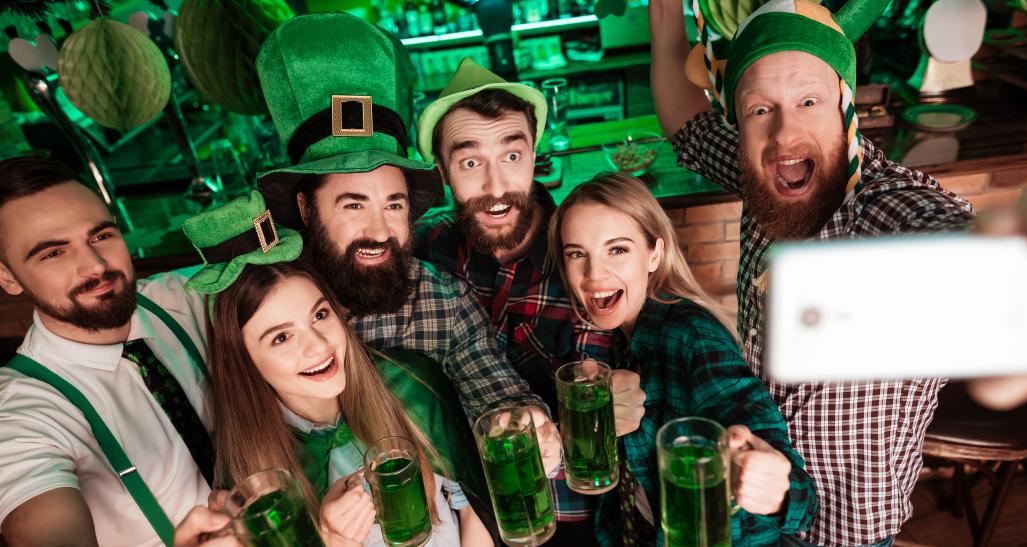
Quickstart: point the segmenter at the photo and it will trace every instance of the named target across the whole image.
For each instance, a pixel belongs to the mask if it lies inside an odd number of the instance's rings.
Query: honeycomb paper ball
[[[190,81],[206,97],[230,110],[244,114],[261,114],[267,111],[255,64],[256,57],[262,44],[279,25],[295,15],[283,0],[184,0],[179,11],[176,26],[176,47]]]
[[[158,48],[149,38],[130,26],[106,19],[99,19],[68,36],[58,56],[58,73],[64,92],[73,105],[100,125],[124,131],[137,127],[151,120],[160,113],[169,100],[171,87],[169,67]]]

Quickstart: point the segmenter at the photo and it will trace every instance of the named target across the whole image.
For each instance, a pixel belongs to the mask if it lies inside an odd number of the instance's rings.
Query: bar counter
[[[892,160],[922,170],[939,178],[943,185],[954,178],[977,174],[1002,174],[1006,184],[1002,189],[1020,186],[1027,181],[1027,91],[998,81],[979,82],[973,89],[949,97],[948,101],[973,108],[978,118],[963,130],[948,132],[928,132],[915,129],[901,119],[902,105],[894,101],[889,108],[896,118],[893,127],[868,129],[862,132]],[[627,119],[571,126],[569,130],[571,149],[551,154],[562,165],[562,178],[559,185],[550,189],[558,204],[576,186],[590,179],[598,172],[613,169],[601,148],[603,144],[621,141],[631,132],[661,133],[655,114]],[[659,144],[657,157],[644,176],[657,199],[668,210],[704,205],[737,201],[737,197],[725,192],[712,182],[678,165],[676,155],[668,141]],[[446,203],[432,210],[429,215],[452,208],[452,199],[447,187]],[[539,148],[539,156],[549,152],[547,138],[543,136]],[[953,186],[952,191],[964,193],[965,188]]]

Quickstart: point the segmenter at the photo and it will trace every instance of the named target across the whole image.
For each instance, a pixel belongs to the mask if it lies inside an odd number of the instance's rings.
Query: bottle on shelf
[[[418,19],[420,34],[423,36],[429,36],[433,34],[433,17],[426,4],[421,4],[418,9]]]
[[[418,12],[411,0],[407,0],[404,6],[404,18],[406,25],[406,33],[407,37],[416,37],[421,35],[419,21]]]

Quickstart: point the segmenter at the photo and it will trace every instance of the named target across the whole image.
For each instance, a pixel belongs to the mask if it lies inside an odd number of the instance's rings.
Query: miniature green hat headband
[[[246,265],[265,265],[295,260],[300,255],[302,248],[302,238],[296,231],[276,225],[260,193],[254,189],[248,196],[241,197],[187,219],[183,224],[183,231],[203,260],[203,267],[188,280],[186,287],[203,294],[215,294],[224,290],[236,280]]]
[[[866,32],[887,5],[887,0],[851,0],[836,14],[811,0],[774,0],[764,3],[759,0],[739,3],[726,0],[694,0],[693,8],[700,33],[700,42],[690,55],[685,68],[687,76],[694,83],[711,91],[716,109],[722,113],[729,124],[735,124],[734,97],[737,85],[746,69],[762,57],[782,51],[802,51],[818,57],[834,69],[840,77],[841,110],[847,142],[848,172],[847,192],[855,192],[861,176],[862,148],[854,102],[856,79],[856,63],[853,42]],[[746,17],[743,10],[757,8]],[[723,38],[729,33],[734,37],[730,40]]]

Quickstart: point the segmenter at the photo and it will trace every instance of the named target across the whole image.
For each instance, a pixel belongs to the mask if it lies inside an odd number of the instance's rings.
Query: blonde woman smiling
[[[637,428],[623,435],[623,455],[634,479],[621,480],[621,489],[633,489],[635,503],[631,515],[617,513],[626,492],[602,494],[596,532],[604,545],[618,545],[629,518],[634,542],[647,544],[646,532],[656,535],[656,544],[664,545],[660,524],[655,439],[659,426],[681,416],[702,416],[729,427],[729,443],[734,450],[733,495],[741,510],[732,519],[732,545],[776,545],[780,535],[808,529],[817,507],[813,483],[803,469],[804,461],[791,447],[785,422],[761,381],[746,366],[724,313],[697,284],[678,245],[673,225],[645,185],[631,176],[604,173],[573,190],[551,219],[550,245],[579,314],[597,327],[614,332],[613,363],[616,375],[635,374],[644,395],[644,413]]]

